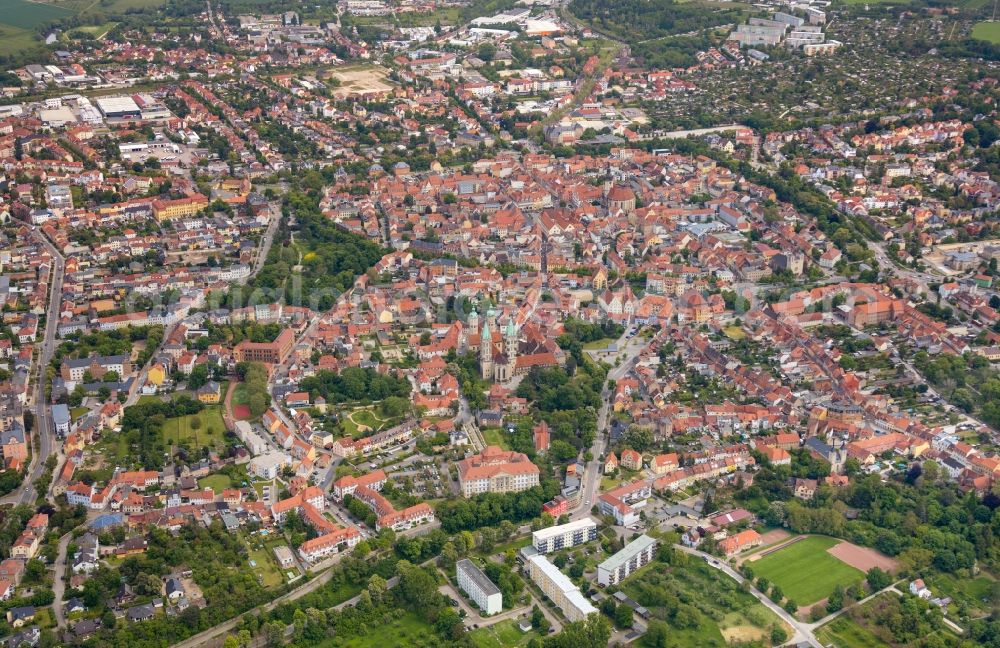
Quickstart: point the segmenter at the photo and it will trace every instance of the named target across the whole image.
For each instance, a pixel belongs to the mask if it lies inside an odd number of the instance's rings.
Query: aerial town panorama
[[[0,648],[606,648],[969,648],[1000,648],[1000,17],[994,0],[0,0]]]

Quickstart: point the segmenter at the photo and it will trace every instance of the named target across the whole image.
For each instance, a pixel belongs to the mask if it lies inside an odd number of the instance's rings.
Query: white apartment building
[[[597,539],[597,523],[590,517],[537,531],[532,533],[532,544],[538,552],[544,554],[576,546]]]
[[[632,573],[650,562],[655,554],[656,548],[656,540],[646,535],[641,535],[598,566],[598,583],[603,586],[618,584]]]
[[[553,603],[557,605],[570,622],[583,621],[589,614],[597,612],[596,608],[590,603],[568,577],[564,574],[543,555],[536,555],[528,558],[526,564],[531,579]]]
[[[486,575],[479,567],[466,558],[456,562],[456,574],[459,588],[473,600],[485,616],[496,614],[502,611],[502,594],[499,589]]]

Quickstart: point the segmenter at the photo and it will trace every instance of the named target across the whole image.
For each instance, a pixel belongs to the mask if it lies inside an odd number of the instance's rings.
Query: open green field
[[[0,55],[12,55],[34,47],[42,45],[42,41],[35,38],[33,31],[24,29],[17,28],[0,23]]]
[[[734,580],[699,559],[682,555],[674,557],[670,565],[656,561],[644,567],[624,581],[620,589],[649,610],[653,617],[665,621],[671,629],[671,646],[721,646],[733,642],[767,641],[773,627],[784,624],[779,618],[762,605],[750,594],[741,590]]]
[[[200,448],[206,446],[222,449],[225,445],[224,436],[225,426],[222,416],[221,405],[208,405],[200,413],[169,419],[164,423],[162,430],[165,443],[177,445],[187,443],[193,448]],[[200,420],[200,427],[196,430],[192,428],[192,422],[196,419]]]
[[[73,12],[54,4],[49,4],[24,0],[2,0],[3,13],[0,22],[18,28],[31,30],[44,23],[68,17]]]
[[[616,341],[610,338],[602,338],[600,339],[585,343],[583,346],[583,350],[603,350],[607,348],[609,344]]]
[[[484,440],[487,445],[495,445],[500,447],[505,450],[509,450],[509,445],[507,441],[507,436],[505,432],[499,428],[486,428],[481,430],[482,435]]]
[[[996,44],[1000,44],[1000,22],[979,22],[973,28],[971,34],[972,38],[987,41]]]
[[[43,46],[42,41],[35,38],[35,31],[40,25],[66,18],[81,12],[96,10],[109,17],[122,14],[131,9],[143,9],[162,5],[166,0],[53,0],[46,2],[33,2],[29,0],[0,0],[0,55],[17,55],[29,49]],[[113,21],[100,25],[92,26],[84,25],[74,29],[92,33],[96,36],[100,36],[113,26]]]
[[[367,632],[349,637],[334,637],[318,644],[316,648],[368,648],[375,646],[382,648],[408,648],[424,646],[437,646],[441,645],[440,637],[428,623],[413,613],[408,612],[382,625],[364,628],[359,632]]]
[[[522,632],[518,626],[518,619],[509,619],[494,625],[471,632],[469,636],[479,648],[505,648],[525,646],[534,637],[538,636],[536,631]]]
[[[829,596],[837,584],[846,587],[862,580],[865,576],[861,571],[843,562],[827,552],[829,548],[839,543],[838,539],[822,536],[813,536],[797,542],[749,564],[756,576],[762,576],[780,587],[785,596],[802,606],[811,605]]]
[[[98,38],[104,35],[118,24],[117,22],[108,22],[98,25],[83,25],[71,31],[81,31],[90,34],[96,38]]]
[[[230,488],[232,484],[230,477],[225,474],[215,474],[198,480],[198,484],[200,488],[211,488],[216,494],[220,494],[224,490]]]
[[[371,408],[360,408],[341,416],[341,422],[346,434],[353,437],[358,438],[371,431],[378,432],[392,427],[401,421],[397,418],[383,418],[380,413]],[[236,396],[234,393],[234,403]]]
[[[825,646],[834,646],[838,648],[888,648],[889,645],[884,642],[867,629],[844,614],[818,629],[815,634],[820,643]]]
[[[726,336],[733,340],[738,341],[746,338],[746,334],[740,326],[736,326],[725,327],[724,332]]]

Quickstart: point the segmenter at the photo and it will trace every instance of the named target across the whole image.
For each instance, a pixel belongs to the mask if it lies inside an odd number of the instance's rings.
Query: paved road
[[[65,578],[67,574],[67,552],[69,543],[73,534],[67,533],[60,540],[58,547],[58,551],[57,558],[54,565],[55,569],[55,575],[53,585],[54,601],[53,606],[53,610],[57,627],[62,627],[66,622],[63,605],[63,599],[65,591]]]
[[[260,245],[258,248],[258,253],[251,273],[247,279],[243,279],[240,283],[245,283],[249,278],[257,275],[261,270],[267,258],[275,236],[282,218],[281,208],[279,204],[272,203],[269,207],[271,218]]]
[[[806,643],[814,648],[823,648],[814,635],[811,624],[801,622],[767,597],[754,586],[750,584],[749,591],[755,598],[792,627],[795,633],[790,639],[786,645],[792,645],[796,646],[802,643]],[[715,556],[681,545],[674,545],[674,548],[683,552],[706,560],[709,565],[721,571],[741,584],[746,580],[743,576]]]
[[[617,341],[617,348],[624,348],[624,355],[619,365],[610,370],[601,393],[602,404],[598,413],[597,430],[594,441],[590,449],[592,460],[586,464],[582,495],[579,504],[570,511],[570,517],[574,520],[588,516],[595,501],[602,471],[601,456],[605,448],[610,414],[610,402],[612,395],[609,385],[623,378],[633,366],[635,359],[645,346],[645,339],[639,336],[628,339],[628,328]]]
[[[34,485],[44,471],[45,461],[53,451],[54,443],[54,432],[51,420],[51,414],[45,392],[45,369],[51,361],[57,344],[57,329],[65,269],[64,258],[41,232],[36,232],[36,236],[48,250],[53,259],[49,290],[49,301],[43,339],[34,368],[35,378],[33,400],[35,417],[33,434],[37,433],[40,447],[32,448],[32,455],[27,477],[19,488],[1,499],[0,503],[31,504],[37,499]],[[31,444],[30,435],[27,443]]]

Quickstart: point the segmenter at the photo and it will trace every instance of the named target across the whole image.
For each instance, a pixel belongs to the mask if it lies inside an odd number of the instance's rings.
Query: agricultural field
[[[847,587],[864,579],[864,573],[830,554],[828,550],[840,543],[838,539],[822,536],[814,536],[798,541],[749,563],[755,576],[762,576],[772,583],[778,585],[786,596],[801,606],[809,606],[828,597],[837,585]]]
[[[650,611],[653,617],[665,621],[670,628],[674,646],[721,646],[733,641],[768,641],[773,627],[783,625],[779,618],[762,605],[750,594],[741,590],[735,581],[702,561],[682,555],[674,557],[672,565],[656,561],[641,570],[623,582],[621,590]]]
[[[971,37],[977,39],[987,41],[994,44],[1000,44],[1000,22],[990,22],[980,22],[974,26],[971,33]]]
[[[96,0],[54,0],[47,2],[34,2],[27,0],[3,0],[3,13],[0,17],[0,55],[17,55],[31,48],[43,46],[43,42],[36,37],[36,29],[44,24],[66,18],[78,13],[95,9],[107,16],[123,14],[130,9],[142,9],[162,5],[166,0],[105,0],[99,4]],[[101,36],[114,26],[114,21],[98,25],[84,25],[74,29],[90,33],[97,37]]]
[[[518,619],[509,619],[499,623],[473,631],[468,635],[479,648],[508,648],[526,646],[531,639],[539,635],[534,631],[522,632],[518,626]]]
[[[20,29],[31,30],[47,22],[64,18],[72,14],[73,12],[55,4],[32,2],[25,0],[3,0],[3,13],[0,22]]]

